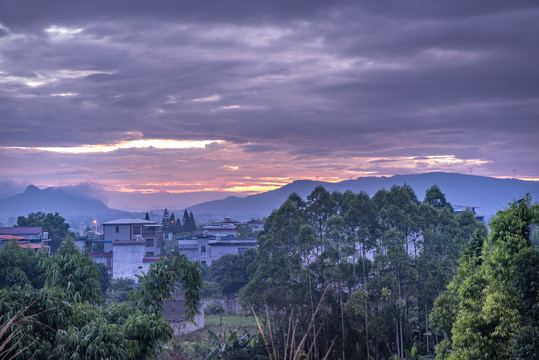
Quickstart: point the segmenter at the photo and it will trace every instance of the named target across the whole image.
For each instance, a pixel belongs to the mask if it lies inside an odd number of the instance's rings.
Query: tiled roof
[[[5,235],[25,235],[40,234],[42,231],[42,227],[0,227],[0,234]]]
[[[39,244],[27,243],[21,243],[20,242],[19,247],[24,248],[36,249],[47,248],[51,248],[48,246],[43,246]]]
[[[142,219],[128,218],[123,218],[121,219],[113,220],[111,221],[102,223],[102,225],[120,225],[137,224],[141,224],[146,225],[144,224],[152,225],[157,223],[150,221]]]
[[[28,240],[26,239],[28,238],[19,236],[11,235],[0,235],[0,239],[9,240]]]

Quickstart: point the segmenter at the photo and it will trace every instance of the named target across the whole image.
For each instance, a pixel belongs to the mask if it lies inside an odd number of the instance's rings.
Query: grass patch
[[[222,330],[227,329],[232,330],[238,327],[240,327],[244,330],[250,333],[257,333],[258,329],[255,318],[251,315],[247,316],[243,315],[223,315],[222,318],[218,315],[206,315],[204,320],[205,322],[205,327],[211,330],[216,333],[218,333]]]

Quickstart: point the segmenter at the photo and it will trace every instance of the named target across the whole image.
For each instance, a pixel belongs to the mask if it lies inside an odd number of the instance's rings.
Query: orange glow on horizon
[[[539,181],[539,178],[533,177],[520,177],[502,176],[491,176],[491,177],[499,179],[504,179],[509,180],[513,179],[513,180],[532,181]]]

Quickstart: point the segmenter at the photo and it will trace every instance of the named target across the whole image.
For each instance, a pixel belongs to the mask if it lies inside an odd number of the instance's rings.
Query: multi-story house
[[[226,236],[216,235],[194,234],[177,238],[178,247],[180,255],[184,255],[191,260],[195,261],[199,261],[204,265],[210,266],[212,262],[225,255],[232,254],[242,254],[248,249],[255,249],[257,246],[256,238],[241,239],[235,238],[230,235]]]
[[[119,278],[128,278],[137,279],[136,275],[141,275],[144,270],[145,274],[149,269],[150,264],[157,261],[161,255],[163,238],[160,225],[154,222],[140,219],[119,219],[103,223],[103,240],[105,244],[103,256],[92,256],[96,262],[103,262],[102,258],[111,257],[112,276],[114,279]]]

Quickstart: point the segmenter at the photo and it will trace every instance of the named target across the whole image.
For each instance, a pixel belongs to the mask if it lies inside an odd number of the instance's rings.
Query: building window
[[[118,233],[119,233],[119,232],[120,227],[119,226],[115,226],[115,232]]]
[[[138,269],[142,269],[142,266],[138,266]]]
[[[154,247],[154,239],[146,239],[146,247]]]
[[[144,256],[149,257],[154,257],[154,252],[146,252],[146,255]]]
[[[133,234],[135,235],[139,235],[141,234],[141,230],[140,226],[134,226],[133,229]]]
[[[244,254],[246,250],[246,248],[238,248],[238,254]]]
[[[206,252],[206,246],[201,246],[201,252],[204,253]]]

